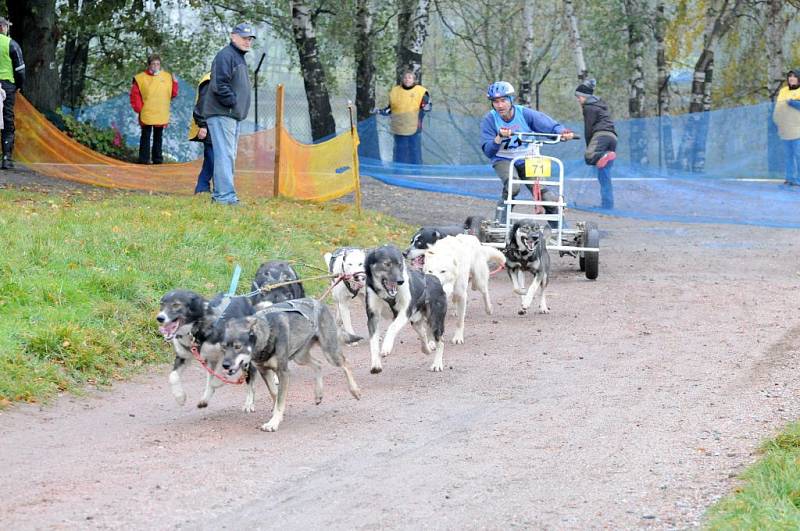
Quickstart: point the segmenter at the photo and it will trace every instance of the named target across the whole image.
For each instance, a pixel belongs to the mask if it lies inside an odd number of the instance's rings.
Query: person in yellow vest
[[[163,160],[162,150],[163,132],[169,121],[169,117],[171,100],[178,95],[178,84],[171,74],[161,69],[161,57],[155,54],[148,57],[146,70],[137,74],[133,80],[130,92],[130,102],[134,111],[139,114],[139,120],[141,131],[138,163],[147,164],[152,160],[153,164],[161,164]],[[152,136],[152,159],[151,158],[151,134]]]
[[[9,169],[15,167],[12,158],[15,135],[15,118],[14,109],[16,93],[22,90],[25,79],[25,66],[21,49],[17,42],[7,36],[12,23],[5,18],[0,18],[0,85],[6,96],[2,109],[3,125],[1,137],[2,143],[2,161],[0,165],[1,169]]]
[[[198,176],[197,182],[194,193],[210,193],[213,180],[214,170],[214,155],[213,146],[205,117],[202,113],[203,106],[207,96],[211,75],[210,71],[201,78],[198,85],[196,101],[191,120],[188,137],[190,141],[202,142],[204,146],[204,158],[201,170]]]
[[[779,135],[785,145],[786,173],[785,185],[800,186],[800,67],[787,72],[787,83],[780,90],[777,96],[773,113],[773,120],[777,126]]]
[[[388,115],[392,118],[390,128],[394,138],[394,162],[422,165],[421,141],[422,121],[425,112],[429,112],[432,106],[430,96],[426,88],[416,83],[416,77],[413,71],[408,70],[403,73],[400,84],[393,87],[389,94],[389,106],[379,111],[381,115]]]

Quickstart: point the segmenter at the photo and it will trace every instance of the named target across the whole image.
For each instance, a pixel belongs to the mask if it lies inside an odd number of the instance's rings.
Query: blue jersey
[[[563,126],[544,113],[518,105],[514,105],[514,116],[510,121],[506,121],[493,109],[484,116],[481,126],[481,137],[483,153],[494,162],[502,159],[509,160],[521,155],[528,149],[527,145],[520,142],[518,138],[504,138],[500,144],[495,144],[494,139],[502,126],[511,129],[512,133],[523,132],[534,132],[559,134],[566,130]]]

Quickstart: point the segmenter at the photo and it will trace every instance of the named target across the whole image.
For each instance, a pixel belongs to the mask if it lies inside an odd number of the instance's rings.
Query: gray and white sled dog
[[[315,401],[318,405],[322,400],[323,386],[320,361],[310,354],[312,346],[319,346],[329,364],[343,369],[351,395],[359,400],[361,394],[340,346],[337,327],[334,317],[326,306],[312,298],[302,298],[275,304],[250,316],[227,320],[224,332],[223,347],[224,354],[222,366],[229,376],[234,376],[245,367],[251,365],[257,370],[268,385],[271,378],[269,373],[274,371],[279,382],[271,419],[261,426],[261,430],[272,432],[277,430],[284,417],[287,392],[289,381],[289,361],[302,365],[311,365],[315,372]]]
[[[348,275],[345,279],[339,282],[332,288],[331,294],[336,304],[338,320],[345,332],[360,339],[353,329],[349,305],[354,299],[365,300],[365,292],[364,285],[366,278],[364,266],[366,257],[366,253],[364,249],[352,247],[338,248],[331,253],[325,253],[324,258],[329,274],[337,276]]]
[[[252,285],[253,290],[263,290],[251,297],[252,303],[260,309],[276,303],[305,297],[305,292],[298,273],[288,262],[280,260],[271,260],[261,264],[256,273]],[[268,290],[262,289],[270,286]]]
[[[548,225],[540,225],[530,220],[520,220],[513,225],[509,242],[504,251],[506,258],[506,268],[514,287],[514,292],[521,295],[522,303],[518,314],[526,314],[538,290],[540,294],[540,302],[539,309],[541,313],[550,313],[546,300],[545,290],[549,282],[550,266],[550,257],[545,244],[550,237],[551,230]],[[525,290],[525,271],[533,274],[533,279],[529,287]]]
[[[449,236],[439,240],[425,251],[424,266],[425,273],[436,276],[440,281],[447,297],[456,306],[457,326],[452,339],[453,344],[464,344],[465,314],[469,295],[468,287],[480,292],[483,297],[484,307],[487,314],[491,315],[493,311],[489,290],[489,279],[490,275],[489,262],[493,262],[500,266],[506,265],[506,258],[501,251],[490,246],[482,245],[476,236],[461,234],[456,236]]]
[[[160,325],[159,330],[167,341],[172,344],[175,356],[172,370],[169,376],[170,389],[177,402],[182,406],[186,400],[186,394],[183,388],[181,378],[187,364],[193,357],[191,349],[193,345],[198,349],[200,355],[212,370],[219,373],[218,366],[222,358],[221,344],[225,320],[253,314],[254,309],[249,299],[245,297],[231,297],[220,294],[210,301],[193,291],[177,289],[169,292],[162,297],[156,320]],[[206,408],[216,389],[225,383],[209,373],[207,377],[205,391],[196,407]],[[247,412],[253,412],[255,400],[252,375],[249,371],[246,375],[247,387],[247,395],[242,409]],[[274,384],[268,384],[269,393],[274,396],[275,392]]]
[[[443,371],[444,325],[447,308],[447,300],[439,280],[435,277],[407,267],[400,250],[392,245],[385,245],[368,252],[365,263],[366,281],[366,303],[371,359],[371,373],[378,373],[382,371],[381,357],[391,353],[396,336],[409,321],[421,340],[423,351],[427,354],[435,353],[430,371]],[[381,344],[380,325],[383,318],[391,320]]]

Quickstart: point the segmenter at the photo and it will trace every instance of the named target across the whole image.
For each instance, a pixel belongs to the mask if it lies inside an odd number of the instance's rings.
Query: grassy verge
[[[789,425],[783,433],[763,445],[761,450],[763,454],[760,460],[746,470],[741,477],[743,483],[734,493],[718,502],[709,512],[709,529],[720,530],[734,529],[738,530],[745,529],[759,530],[764,529],[800,529],[800,421]]]
[[[124,194],[96,200],[0,190],[0,384],[0,408],[14,401],[43,401],[64,390],[78,393],[86,385],[104,385],[150,363],[168,361],[169,349],[159,337],[154,319],[160,297],[173,288],[193,289],[207,296],[227,290],[235,263],[243,268],[238,293],[246,292],[259,263],[271,259],[294,260],[301,276],[314,276],[322,273],[303,264],[323,267],[322,253],[344,245],[372,246],[386,242],[405,243],[410,235],[409,227],[387,216],[367,212],[359,219],[352,207],[339,204],[319,205],[277,200],[253,202],[242,208],[209,205],[208,198]],[[307,284],[309,294],[321,294],[326,282],[321,279]]]

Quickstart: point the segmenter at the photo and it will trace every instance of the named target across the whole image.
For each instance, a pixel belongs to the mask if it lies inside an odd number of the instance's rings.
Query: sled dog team
[[[275,432],[283,419],[290,376],[289,361],[312,367],[315,375],[314,397],[317,404],[323,399],[322,362],[309,351],[317,345],[328,363],[343,370],[351,395],[359,400],[360,392],[342,350],[342,343],[354,344],[362,339],[353,330],[349,306],[357,298],[365,304],[370,347],[371,373],[382,372],[382,358],[391,354],[397,335],[409,322],[420,339],[422,352],[434,355],[430,371],[443,371],[444,324],[449,302],[455,310],[456,328],[451,340],[455,344],[464,344],[468,287],[481,293],[486,314],[493,312],[489,289],[490,263],[506,268],[515,290],[521,297],[520,315],[527,312],[536,294],[540,294],[539,312],[548,313],[545,293],[551,264],[546,246],[550,228],[527,220],[514,224],[508,246],[502,251],[482,244],[476,236],[481,218],[469,217],[463,226],[418,229],[405,252],[390,244],[370,250],[348,247],[323,255],[327,269],[333,280],[331,292],[340,326],[326,305],[306,296],[299,275],[287,261],[269,261],[260,266],[253,281],[253,293],[248,296],[218,295],[209,300],[190,290],[173,290],[163,296],[156,319],[161,333],[172,345],[175,357],[169,380],[171,392],[181,406],[187,401],[180,377],[193,356],[208,371],[205,390],[196,407],[205,408],[218,387],[227,383],[247,383],[243,412],[255,411],[255,372],[262,378],[274,403],[271,417],[260,429]],[[525,271],[534,275],[530,287],[525,288]],[[381,340],[381,329],[384,321],[389,323]]]

